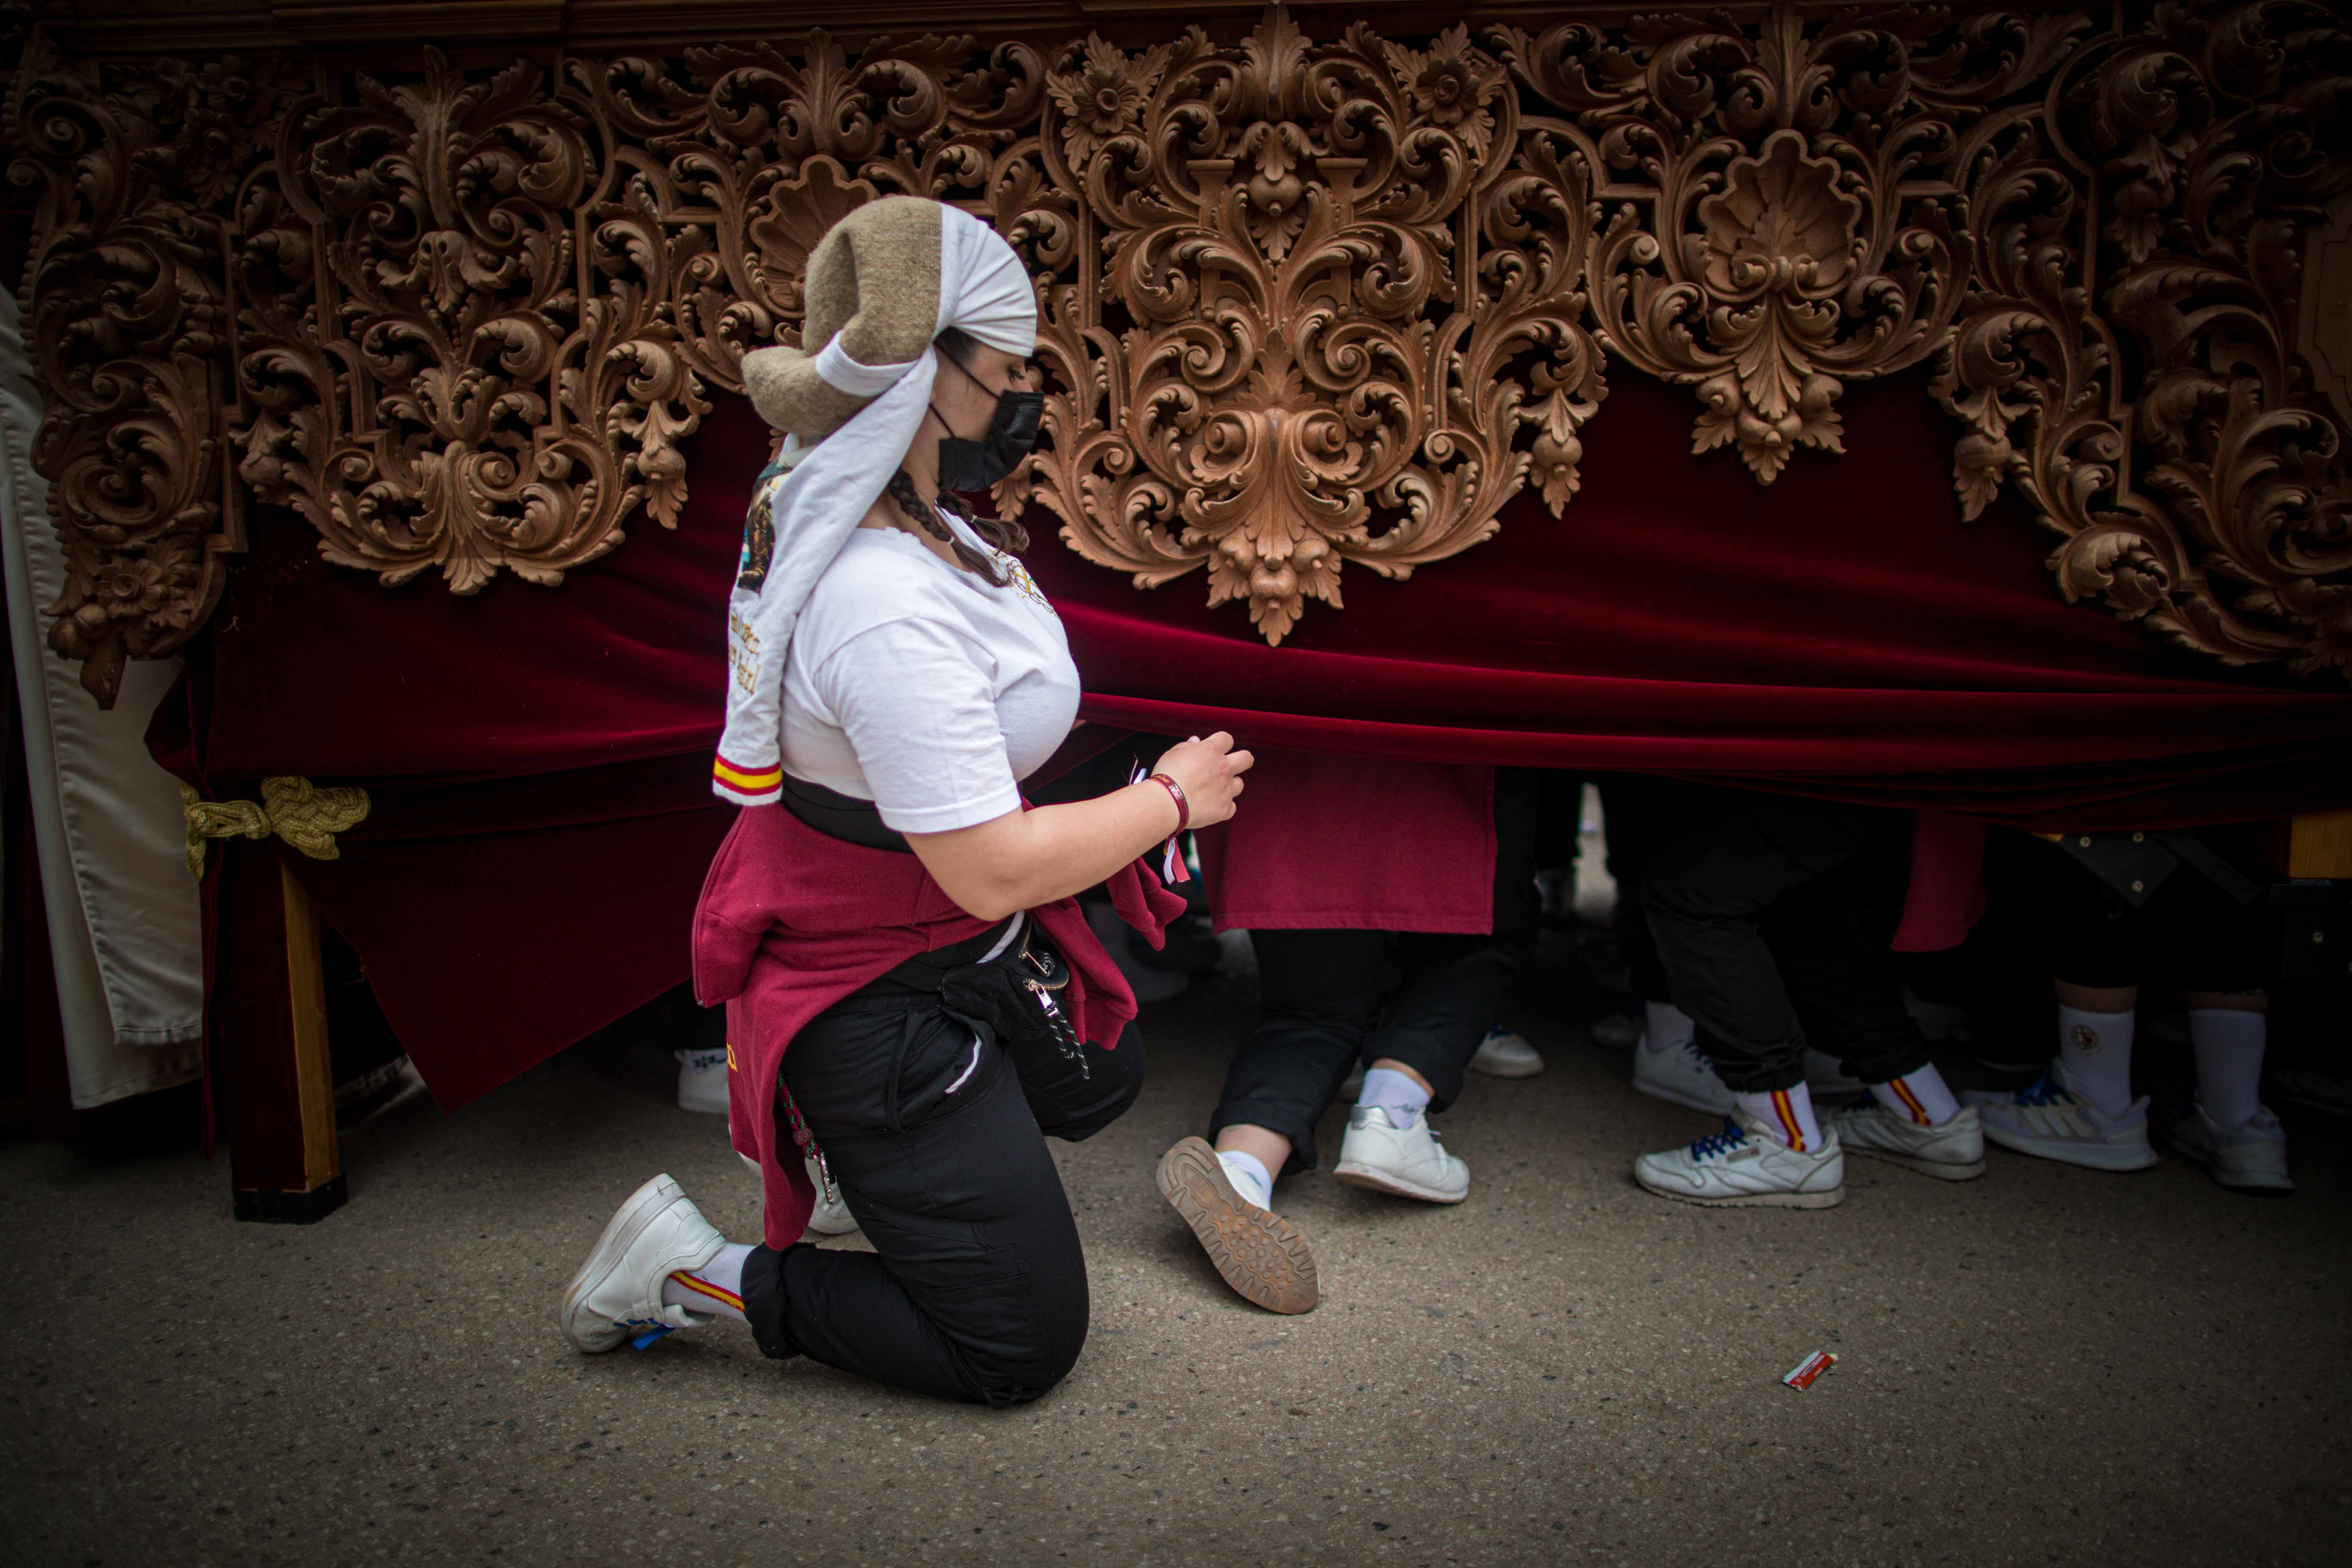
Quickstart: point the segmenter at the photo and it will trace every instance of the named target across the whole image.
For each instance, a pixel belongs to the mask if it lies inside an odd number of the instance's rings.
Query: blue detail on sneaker
[[[2015,1103],[2021,1106],[2061,1105],[2077,1103],[2078,1097],[2056,1082],[2052,1073],[2046,1068],[2032,1084],[2016,1093]]]
[[[1747,1135],[1733,1120],[1726,1118],[1722,1131],[1696,1140],[1690,1146],[1693,1158],[1702,1160],[1727,1153],[1746,1143]]]
[[[615,1325],[626,1329],[641,1329],[646,1331],[637,1334],[630,1341],[633,1350],[643,1351],[664,1337],[677,1331],[675,1326],[654,1320],[625,1320]]]

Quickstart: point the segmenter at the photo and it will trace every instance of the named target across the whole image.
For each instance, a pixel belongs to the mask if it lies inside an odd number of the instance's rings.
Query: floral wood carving
[[[2159,4],[2118,33],[2067,14],[1872,7],[1807,24],[1793,12],[1453,30],[1406,44],[1360,24],[1317,42],[1277,9],[1232,43],[1192,30],[1132,49],[1091,37],[1046,47],[929,37],[848,51],[826,37],[461,69],[430,49],[385,53],[372,76],[279,58],[92,64],[60,61],[35,32],[9,89],[12,176],[39,198],[26,321],[48,405],[37,451],[72,567],[50,639],[105,700],[125,658],[164,653],[203,623],[256,505],[300,515],[331,560],[403,583],[432,568],[462,593],[507,568],[544,584],[615,548],[638,510],[674,524],[686,491],[677,447],[750,347],[793,336],[806,253],[841,211],[886,190],[935,195],[989,216],[1039,277],[1049,440],[999,500],[1050,508],[1074,550],[1150,587],[1194,571],[1278,643],[1314,599],[1337,608],[1347,563],[1398,578],[1490,537],[1504,502],[1530,486],[1556,516],[1569,504],[1612,361],[1694,389],[1696,451],[1727,446],[1766,484],[1803,447],[1837,453],[1847,388],[1924,363],[1956,419],[1955,489],[1969,514],[2012,484],[2056,532],[2059,586],[2224,659],[2317,668],[2352,661],[2352,497],[2334,410],[2299,342],[2302,241],[2352,181],[2352,36],[2333,9],[2304,0]]]

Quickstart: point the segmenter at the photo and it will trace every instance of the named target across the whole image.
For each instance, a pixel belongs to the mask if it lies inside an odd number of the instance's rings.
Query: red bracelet
[[[1148,781],[1159,784],[1165,787],[1179,809],[1180,818],[1175,832],[1181,833],[1189,825],[1190,816],[1188,800],[1181,787],[1171,777],[1163,773],[1156,773],[1150,775]]]

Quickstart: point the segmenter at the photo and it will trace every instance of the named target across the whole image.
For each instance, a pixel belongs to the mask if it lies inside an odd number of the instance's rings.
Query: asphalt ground
[[[1254,999],[1245,967],[1147,1011],[1150,1084],[1133,1112],[1090,1143],[1055,1148],[1090,1259],[1093,1333],[1076,1373],[1043,1402],[1001,1413],[938,1404],[803,1362],[764,1362],[739,1325],[675,1334],[646,1352],[582,1357],[555,1334],[555,1297],[614,1205],[650,1173],[670,1171],[730,1236],[756,1237],[757,1194],[716,1119],[677,1110],[667,1059],[619,1036],[585,1043],[452,1117],[415,1100],[345,1135],[351,1205],[310,1227],[233,1223],[226,1168],[176,1132],[81,1145],[0,1143],[0,1230],[22,1286],[0,1397],[14,1433],[0,1477],[0,1559],[47,1563],[478,1562],[509,1563],[2323,1563],[2352,1559],[2347,1144],[2340,1122],[2290,1121],[2298,1194],[2282,1200],[2230,1194],[2181,1160],[2119,1177],[1994,1152],[1988,1177],[1958,1187],[1853,1160],[1844,1205],[1823,1212],[1705,1210],[1655,1200],[1630,1182],[1630,1158],[1706,1132],[1706,1120],[1628,1090],[1625,1056],[1590,1044],[1579,1020],[1595,1007],[1554,956],[1523,983],[1510,1018],[1550,1064],[1531,1080],[1476,1079],[1440,1126],[1475,1172],[1469,1201],[1449,1209],[1381,1199],[1316,1174],[1283,1184],[1277,1205],[1313,1241],[1325,1303],[1296,1319],[1259,1312],[1225,1289],[1150,1180],[1161,1150],[1202,1124]],[[1806,1394],[1779,1380],[1814,1349],[1841,1360]],[[1950,1076],[1990,1081],[1963,1057]]]

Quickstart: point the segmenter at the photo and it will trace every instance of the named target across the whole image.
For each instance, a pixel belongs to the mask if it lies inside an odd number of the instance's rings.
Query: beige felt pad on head
[[[837,429],[872,399],[834,387],[816,374],[814,356],[838,331],[843,351],[862,365],[898,364],[919,358],[937,332],[940,308],[942,212],[941,205],[927,198],[894,195],[870,202],[847,215],[826,232],[812,254],[804,286],[803,348],[774,347],[753,352],[741,362],[747,388],[760,414],[772,425],[812,444]]]

